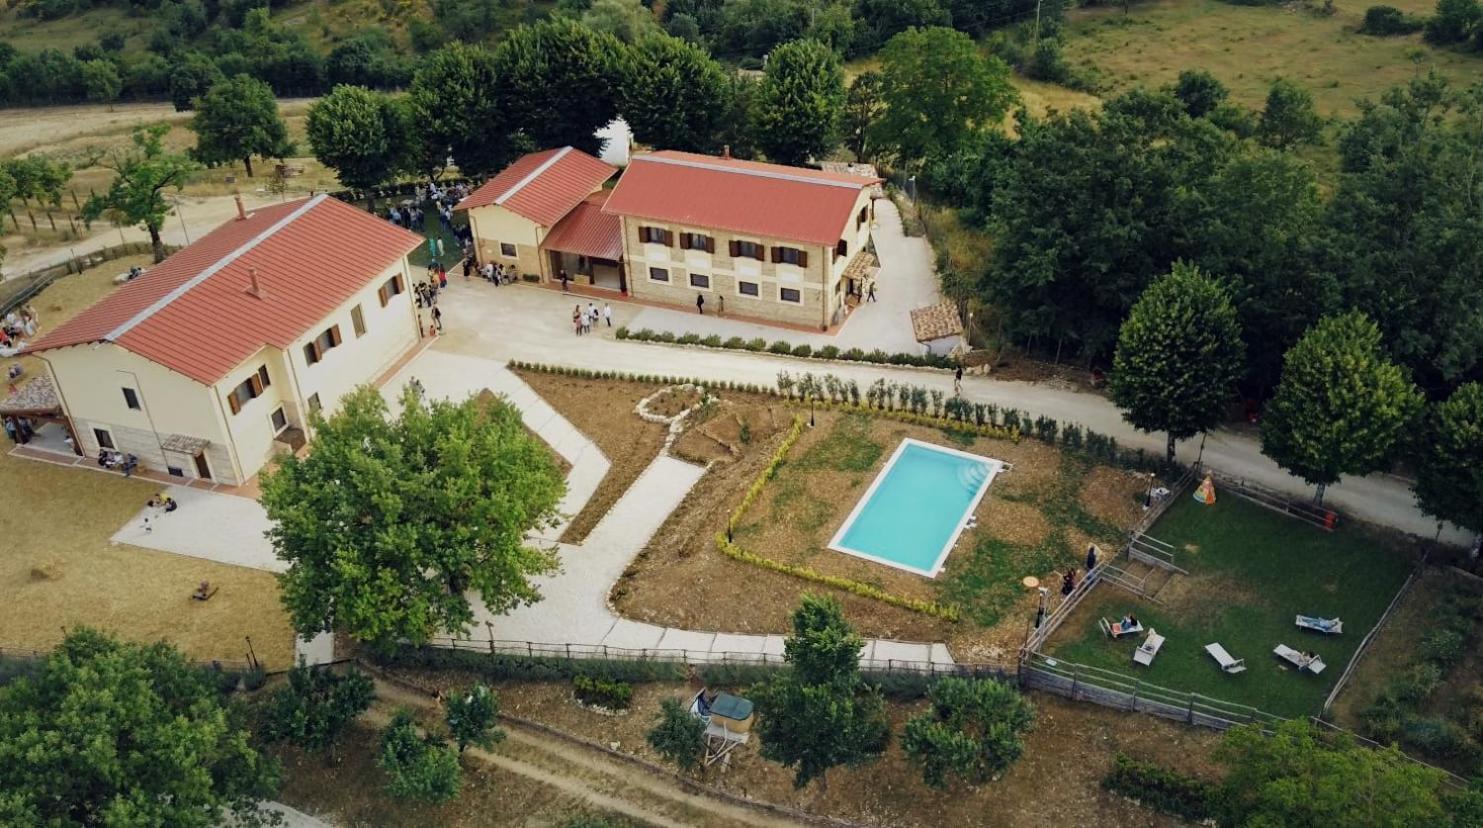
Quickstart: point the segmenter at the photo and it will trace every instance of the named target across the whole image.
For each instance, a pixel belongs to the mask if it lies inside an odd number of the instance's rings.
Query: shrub
[[[1428,663],[1423,663],[1414,666],[1399,678],[1396,686],[1397,696],[1404,701],[1414,703],[1422,701],[1431,695],[1441,683],[1442,671],[1438,666]]]
[[[655,726],[647,733],[646,739],[660,756],[686,771],[694,770],[700,763],[705,751],[705,724],[695,716],[676,698],[665,698],[661,704],[661,711]]]
[[[252,668],[243,674],[243,685],[246,691],[255,691],[261,688],[265,685],[267,677],[265,670],[260,666]]]
[[[1457,724],[1439,716],[1437,717],[1415,717],[1406,722],[1402,735],[1405,740],[1430,756],[1451,759],[1459,759],[1464,758],[1477,751],[1477,746],[1470,741],[1465,730]]]
[[[625,326],[619,326],[615,332],[615,337],[621,340],[628,339],[630,334],[629,329]]]
[[[840,353],[838,358],[848,361],[863,361],[865,358],[865,352],[861,349],[857,347],[853,347]]]
[[[837,346],[831,345],[827,345],[820,348],[816,354],[817,357],[824,359],[834,359],[839,356],[840,350]]]
[[[710,347],[717,348],[722,347],[722,338],[718,335],[712,334],[701,339],[700,344]]]
[[[1399,9],[1388,5],[1375,5],[1366,10],[1362,24],[1359,29],[1360,33],[1377,36],[1388,36],[1410,34],[1421,30],[1425,24],[1424,19],[1418,16],[1406,14]]]
[[[214,667],[211,671],[217,687],[218,691],[224,695],[235,692],[238,688],[241,681],[241,674],[234,671],[220,669],[219,667]]]
[[[1201,823],[1214,818],[1217,812],[1217,788],[1209,783],[1161,766],[1136,760],[1119,753],[1114,758],[1113,768],[1101,783],[1103,788],[1136,800],[1153,809],[1179,817],[1190,822]]]
[[[572,683],[574,694],[578,701],[584,704],[612,710],[625,710],[631,705],[633,690],[631,683],[590,676],[579,675],[573,678]]]
[[[784,340],[775,340],[767,349],[770,353],[787,355],[792,353],[793,348],[791,344]]]
[[[377,763],[388,776],[386,790],[392,797],[438,803],[450,801],[458,795],[461,785],[461,769],[457,752],[436,737],[418,734],[416,725],[410,713],[403,709],[397,711],[388,727],[383,731]]]
[[[672,343],[676,341],[676,336],[671,332],[665,331],[654,334],[654,340],[659,342],[668,343]]]
[[[744,346],[747,351],[761,352],[767,348],[767,342],[761,336],[748,341]]]
[[[475,684],[464,693],[451,695],[444,702],[446,723],[450,734],[456,742],[460,753],[470,745],[475,745],[488,749],[505,738],[504,732],[495,726],[499,715],[498,697],[484,684]]]
[[[262,736],[268,742],[287,742],[307,750],[316,751],[328,748],[336,737],[353,720],[368,708],[375,695],[373,682],[363,673],[354,669],[340,675],[322,667],[309,667],[302,664],[288,672],[288,686],[276,690],[266,701],[260,711]]]
[[[932,787],[946,788],[948,774],[955,775],[975,784],[987,781],[1017,760],[1023,752],[1021,734],[1030,729],[1034,721],[1034,709],[1012,685],[994,680],[976,680],[952,677],[941,679],[928,691],[932,709],[909,720],[903,732],[902,747],[907,756],[921,768],[925,782]]]
[[[1454,629],[1442,628],[1432,630],[1422,640],[1420,647],[1420,654],[1423,659],[1444,668],[1455,664],[1461,660],[1467,649],[1467,638],[1465,634]]]
[[[677,338],[677,343],[691,345],[700,343],[701,338],[698,334],[692,333],[685,333]]]
[[[797,346],[792,349],[792,356],[809,358],[813,353],[811,346],[805,343]]]
[[[733,336],[725,340],[721,346],[730,349],[746,349],[748,344],[746,340],[739,336]]]

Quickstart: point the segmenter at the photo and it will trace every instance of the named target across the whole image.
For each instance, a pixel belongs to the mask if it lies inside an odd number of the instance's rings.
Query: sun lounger
[[[1342,622],[1340,618],[1327,619],[1311,616],[1297,615],[1295,624],[1300,628],[1311,630],[1327,634],[1342,634]]]
[[[1140,622],[1124,626],[1121,621],[1116,622],[1110,621],[1105,617],[1099,619],[1099,626],[1106,635],[1114,639],[1143,632],[1144,628]]]
[[[1224,672],[1232,674],[1241,672],[1245,670],[1244,659],[1233,658],[1219,643],[1206,644],[1204,649],[1213,657]]]
[[[1150,666],[1166,639],[1151,628],[1147,637],[1134,653],[1133,657],[1134,663]]]
[[[1278,643],[1273,652],[1276,656],[1291,664],[1301,670],[1307,670],[1315,675],[1321,673],[1326,667],[1320,656],[1314,655],[1310,657],[1299,651]]]

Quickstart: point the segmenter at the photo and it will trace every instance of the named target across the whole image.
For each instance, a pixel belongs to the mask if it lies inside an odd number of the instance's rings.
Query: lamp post
[[[178,217],[182,226],[182,230],[186,245],[189,246],[191,242],[189,236],[187,226],[185,222],[180,202],[178,197],[171,198],[175,205]]]

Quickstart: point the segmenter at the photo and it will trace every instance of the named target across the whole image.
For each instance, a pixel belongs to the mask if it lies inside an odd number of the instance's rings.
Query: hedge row
[[[1217,815],[1218,789],[1215,785],[1158,765],[1134,759],[1120,753],[1115,756],[1113,768],[1100,784],[1106,789],[1135,800],[1148,807],[1196,823],[1214,819]]]
[[[558,656],[526,656],[432,646],[401,645],[387,654],[373,654],[372,661],[383,666],[428,669],[449,669],[466,670],[487,678],[520,681],[551,681],[570,680],[578,676],[630,682],[679,681],[685,680],[686,672],[683,664],[668,661],[582,658],[569,658]]]
[[[745,513],[760,494],[766,483],[772,479],[801,433],[805,423],[801,416],[795,416],[789,431],[763,470],[752,483],[741,501],[732,511],[728,519],[728,533],[734,531]]]
[[[710,391],[725,390],[765,395],[778,396],[777,390],[771,387],[750,383],[705,380],[701,379],[608,370],[598,370],[513,360],[506,364],[510,369],[583,379],[593,379],[632,382],[660,385],[693,385]]]
[[[577,675],[572,678],[573,692],[578,701],[584,704],[614,711],[625,710],[630,707],[633,695],[633,686],[628,682],[604,678],[600,676]]]
[[[750,339],[734,336],[723,340],[719,335],[702,336],[694,333],[676,334],[662,331],[658,332],[645,328],[633,331],[621,326],[615,333],[617,338],[643,342],[669,343],[774,354],[806,358],[946,369],[956,368],[958,362],[951,357],[937,354],[888,353],[879,349],[867,351],[857,347],[844,349],[831,345],[815,348],[807,344],[795,345],[785,340],[777,340],[769,343],[761,337]]]

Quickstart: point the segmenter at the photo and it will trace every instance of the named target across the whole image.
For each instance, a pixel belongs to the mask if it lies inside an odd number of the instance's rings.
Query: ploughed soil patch
[[[672,417],[676,416],[700,402],[701,396],[699,390],[695,388],[686,388],[677,386],[663,389],[657,392],[647,405],[646,410],[651,414],[664,417]]]
[[[975,825],[1038,826],[1046,825],[1175,826],[1182,823],[1102,790],[1099,784],[1118,752],[1210,778],[1218,777],[1218,769],[1208,757],[1220,734],[1154,718],[1031,693],[1038,714],[1035,728],[1025,736],[1026,752],[1000,779],[975,787],[955,782],[946,792],[928,788],[900,748],[899,734],[906,719],[926,708],[925,700],[889,703],[895,737],[881,759],[854,768],[840,767],[827,772],[827,787],[816,782],[801,791],[793,789],[791,771],[760,757],[756,740],[736,750],[729,768],[706,770],[700,781],[735,793],[808,811],[872,825],[912,826]],[[631,709],[621,716],[601,715],[575,703],[569,683],[495,682],[503,712],[549,725],[572,735],[664,764],[645,739],[665,698],[688,698],[695,690],[683,683],[636,683]],[[390,671],[419,684],[450,692],[477,679],[460,671],[415,671],[398,669]],[[745,687],[721,688],[746,695]]]
[[[645,421],[634,412],[637,403],[663,386],[623,381],[586,379],[576,377],[517,370],[516,374],[584,435],[594,442],[609,460],[610,469],[589,501],[573,519],[561,537],[563,543],[580,543],[654,459],[663,445],[666,434],[665,425]]]
[[[862,634],[873,637],[947,642],[958,660],[975,661],[1007,657],[1020,646],[1035,605],[1034,592],[1021,585],[1025,575],[1046,580],[1082,559],[1088,542],[1114,545],[1126,525],[1103,520],[1081,505],[1090,467],[1034,440],[1015,442],[941,430],[858,413],[817,412],[815,427],[805,430],[774,477],[745,514],[733,537],[738,546],[757,555],[876,586],[899,596],[959,605],[964,619],[955,623],[730,559],[715,548],[715,535],[725,530],[728,517],[776,451],[790,419],[770,412],[779,429],[766,439],[753,438],[732,461],[713,465],[612,590],[612,598],[620,613],[637,620],[684,628],[758,633],[787,631],[789,616],[805,592],[834,593]],[[996,477],[975,513],[978,525],[965,531],[935,580],[828,549],[827,544],[901,440],[908,437],[957,448],[1014,465]],[[1132,503],[1139,480],[1115,473],[1097,476],[1098,500]]]

